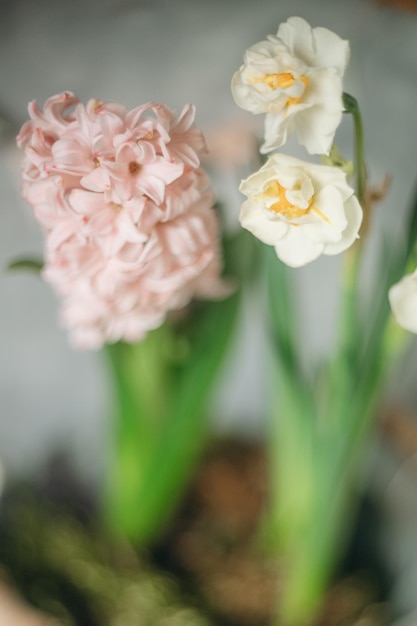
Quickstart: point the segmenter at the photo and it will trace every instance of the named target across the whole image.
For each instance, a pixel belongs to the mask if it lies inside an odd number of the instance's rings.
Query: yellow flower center
[[[299,218],[306,214],[311,210],[313,203],[313,196],[310,200],[306,209],[303,209],[295,205],[288,200],[286,195],[287,189],[280,185],[275,179],[269,183],[262,195],[265,198],[277,198],[277,201],[268,207],[269,210],[288,219],[294,219]]]
[[[293,86],[296,80],[293,74],[289,72],[284,72],[278,73],[267,74],[258,80],[268,85],[271,89],[275,89],[280,88],[285,90],[286,89]],[[293,105],[299,103],[301,100],[302,94],[298,97],[288,97],[287,105]],[[309,83],[309,79],[305,76],[301,76],[299,80],[303,83],[304,87]]]
[[[266,187],[262,194],[260,194],[260,198],[263,200],[270,198],[277,200],[268,206],[268,210],[275,214],[280,215],[289,220],[294,220],[302,217],[310,213],[313,213],[321,219],[329,224],[332,222],[329,219],[314,203],[314,195],[308,200],[308,204],[306,208],[300,208],[288,200],[286,193],[289,190],[282,186],[281,186],[277,180],[272,180]],[[299,226],[299,224],[292,222],[292,226]]]

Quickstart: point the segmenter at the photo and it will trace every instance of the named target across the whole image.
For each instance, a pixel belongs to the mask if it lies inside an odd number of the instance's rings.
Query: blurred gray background
[[[358,97],[365,122],[366,146],[371,181],[379,183],[386,172],[393,174],[390,198],[377,209],[372,237],[376,242],[381,229],[394,237],[401,229],[401,220],[412,190],[417,168],[417,14],[371,0],[209,0],[2,0],[0,7],[0,160],[1,217],[0,240],[0,268],[19,256],[42,254],[42,236],[29,208],[20,197],[19,167],[21,159],[13,140],[26,117],[27,102],[35,98],[41,106],[49,96],[63,90],[73,91],[84,103],[91,97],[119,101],[130,108],[150,100],[164,102],[179,112],[186,101],[197,104],[197,124],[210,135],[220,126],[227,128],[239,121],[253,125],[260,121],[235,106],[230,91],[231,74],[240,66],[245,48],[277,30],[278,24],[292,15],[301,15],[314,26],[326,26],[351,41],[351,60],[345,77],[345,90]],[[2,272],[0,276],[0,458],[7,475],[31,472],[41,467],[52,449],[60,446],[70,453],[80,473],[92,481],[99,477],[108,443],[110,398],[104,363],[99,353],[75,352],[69,348],[65,334],[56,326],[57,303],[49,288],[32,275]],[[264,428],[267,365],[265,361],[266,341],[255,296],[247,298],[234,347],[213,404],[213,419],[221,430],[257,432]],[[300,272],[297,287],[304,316],[301,332],[309,354],[318,359],[330,346],[337,294],[338,260],[322,258]],[[411,358],[401,368],[391,395],[397,401],[416,406],[416,360]],[[237,187],[242,171],[213,174],[213,186],[228,200],[232,223],[237,216],[240,202]],[[351,150],[351,121],[345,118],[336,138],[342,150]],[[416,508],[415,482],[412,491]]]

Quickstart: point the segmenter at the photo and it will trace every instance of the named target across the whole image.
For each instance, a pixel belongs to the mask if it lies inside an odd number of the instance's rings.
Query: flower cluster
[[[23,180],[23,195],[31,205],[46,234],[46,259],[43,275],[62,297],[62,319],[75,346],[98,349],[104,342],[136,341],[163,322],[168,311],[182,307],[194,296],[219,297],[225,294],[225,287],[219,276],[222,264],[219,251],[217,218],[213,208],[213,194],[207,189],[207,177],[199,166],[199,157],[205,148],[203,136],[194,124],[195,107],[187,105],[178,118],[164,105],[149,103],[129,111],[121,105],[91,99],[85,107],[72,93],[64,92],[48,99],[42,111],[33,101],[29,106],[30,120],[24,124],[17,138],[18,146],[24,149]]]
[[[284,144],[294,130],[299,142],[311,154],[328,155],[343,112],[342,79],[349,56],[349,44],[325,28],[311,28],[303,18],[293,17],[280,26],[276,36],[271,36],[247,49],[242,67],[233,75],[232,92],[237,104],[255,114],[265,113],[265,137],[260,153],[268,153]],[[263,242],[274,246],[278,257],[289,266],[300,267],[312,261],[322,254],[337,254],[347,249],[357,238],[362,219],[362,209],[346,179],[346,175],[340,168],[313,164],[276,153],[269,157],[264,166],[241,184],[240,191],[249,198],[243,203],[240,216],[241,224]]]

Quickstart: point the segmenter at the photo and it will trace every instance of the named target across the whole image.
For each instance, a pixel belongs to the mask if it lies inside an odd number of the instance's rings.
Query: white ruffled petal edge
[[[353,195],[344,203],[345,213],[347,220],[346,228],[343,231],[340,240],[336,242],[328,243],[325,248],[324,254],[329,255],[336,255],[348,249],[355,241],[359,237],[358,233],[363,219],[363,212],[360,204],[355,195]]]
[[[417,272],[403,277],[398,283],[391,287],[388,294],[391,307],[394,316],[398,324],[403,328],[413,333],[417,334]]]
[[[275,245],[275,250],[278,257],[281,260],[287,265],[294,268],[301,267],[315,260],[323,253],[324,245],[321,241],[314,241],[304,236],[301,229],[297,228],[290,228],[286,236]]]
[[[262,242],[269,245],[275,245],[277,241],[284,238],[289,228],[288,224],[279,220],[269,219],[264,208],[260,206],[254,201],[248,200],[242,204],[239,220],[242,226],[256,236]]]
[[[279,26],[277,36],[288,46],[292,53],[300,58],[306,63],[315,67],[334,67],[338,72],[342,76],[349,61],[350,53],[349,41],[343,39],[329,29],[322,27],[312,28],[302,17],[291,17],[284,23]]]

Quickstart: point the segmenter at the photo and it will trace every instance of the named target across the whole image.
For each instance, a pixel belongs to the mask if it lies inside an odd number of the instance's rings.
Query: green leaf
[[[175,378],[169,414],[154,450],[149,464],[143,477],[142,486],[136,497],[137,507],[132,513],[131,524],[127,530],[130,538],[138,544],[147,544],[155,539],[171,513],[183,490],[206,437],[206,405],[209,393],[226,351],[235,325],[240,294],[236,293],[225,301],[206,304],[198,321],[193,323],[193,332],[188,359],[184,365],[175,367]]]
[[[254,280],[259,274],[261,263],[262,253],[262,245],[251,233],[241,228],[238,233],[224,238],[224,256],[225,268],[224,273],[226,277],[231,276],[233,280],[237,280],[239,284],[248,283]]]
[[[358,104],[356,98],[355,98],[351,95],[345,92],[344,92],[342,97],[343,99],[343,103],[345,110],[344,112],[352,114],[355,112],[358,107]]]
[[[391,234],[383,241],[380,252],[378,262],[379,271],[375,279],[374,287],[368,308],[369,329],[367,341],[364,345],[363,358],[367,361],[365,375],[371,376],[374,369],[381,365],[381,354],[385,347],[383,339],[390,313],[390,307],[388,297],[388,292],[391,286],[400,280],[406,272],[410,262],[414,257],[417,238],[417,186],[414,191],[409,212],[405,237],[398,237],[395,242]]]
[[[291,269],[278,259],[273,248],[269,247],[264,247],[264,257],[266,266],[267,284],[267,289],[270,317],[269,321],[271,326],[278,359],[288,375],[298,382],[300,377],[298,360],[297,356],[298,352],[296,326],[297,321],[294,309]]]
[[[29,259],[21,258],[23,259],[18,259],[9,263],[6,270],[13,271],[20,271],[20,270],[33,272],[39,274],[43,268],[43,261],[35,259]]]

